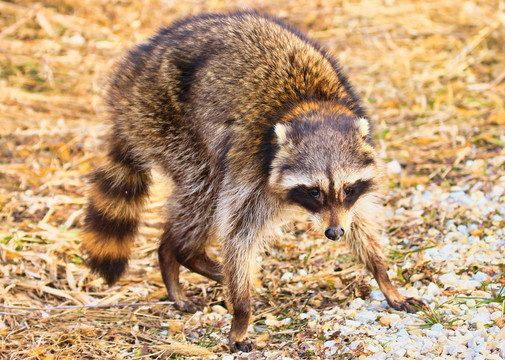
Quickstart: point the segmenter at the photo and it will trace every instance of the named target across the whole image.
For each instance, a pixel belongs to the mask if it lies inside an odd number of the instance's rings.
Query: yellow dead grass
[[[413,1],[348,0],[233,1],[141,1],[55,0],[43,1],[0,1],[0,275],[0,305],[19,307],[0,309],[0,357],[13,359],[130,358],[204,357],[225,352],[224,340],[213,340],[205,336],[207,329],[222,328],[224,323],[193,324],[190,317],[158,302],[165,295],[156,257],[156,238],[159,233],[163,202],[169,186],[159,178],[127,276],[111,289],[83,266],[78,241],[85,198],[85,175],[94,168],[104,151],[103,143],[108,126],[101,97],[108,72],[127,47],[153,33],[158,26],[204,11],[230,11],[245,7],[271,13],[302,29],[337,55],[366,104],[370,117],[377,125],[378,146],[386,161],[397,159],[404,166],[404,173],[390,176],[391,184],[407,187],[431,182],[454,183],[467,176],[487,176],[480,166],[472,173],[458,171],[458,164],[473,158],[483,161],[504,152],[505,104],[505,9],[502,1]],[[280,269],[296,271],[295,263],[312,269],[309,275],[296,275],[293,280],[322,289],[309,303],[318,306],[336,293],[335,299],[353,295],[354,281],[344,285],[341,280],[355,275],[328,268],[329,259],[342,258],[340,265],[357,272],[341,247],[316,240],[321,237],[302,220],[297,225],[298,233],[291,229],[276,250],[285,258],[280,260],[265,256],[261,271],[261,284],[270,290],[254,296],[272,322],[277,312],[300,308],[304,293],[279,283]],[[223,304],[223,289],[200,277],[184,274],[182,282],[208,304]],[[265,350],[291,355],[282,341],[264,334],[257,338]],[[136,303],[149,301],[156,305],[136,307],[97,307],[119,303]],[[405,224],[419,225],[416,215],[406,215]],[[97,304],[96,308],[81,309],[55,307]],[[332,283],[334,288],[328,296],[323,283]],[[305,263],[299,255],[311,253]]]

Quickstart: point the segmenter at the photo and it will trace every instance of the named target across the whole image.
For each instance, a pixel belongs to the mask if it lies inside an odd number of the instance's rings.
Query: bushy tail
[[[118,280],[126,268],[134,238],[138,230],[139,218],[148,196],[148,189],[151,182],[150,170],[140,164],[130,152],[117,144],[112,145],[105,164],[96,170],[91,178],[88,206],[86,210],[85,225],[82,241],[83,250],[87,256],[87,264],[93,272],[100,274],[110,285]]]

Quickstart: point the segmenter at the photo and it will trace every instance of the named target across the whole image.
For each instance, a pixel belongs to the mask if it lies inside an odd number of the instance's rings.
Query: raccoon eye
[[[310,195],[314,198],[317,199],[320,197],[320,193],[319,189],[315,188],[313,188],[309,190]]]
[[[348,197],[352,196],[355,192],[355,189],[352,187],[348,187],[343,190],[345,196]]]

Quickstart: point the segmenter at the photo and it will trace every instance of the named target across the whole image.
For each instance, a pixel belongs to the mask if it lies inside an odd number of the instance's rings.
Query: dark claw
[[[254,343],[250,341],[236,341],[238,342],[230,343],[230,351],[233,352],[241,351],[246,352],[251,352],[254,348]]]

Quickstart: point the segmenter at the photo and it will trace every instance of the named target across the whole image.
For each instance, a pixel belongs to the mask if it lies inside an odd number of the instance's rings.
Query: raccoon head
[[[316,226],[320,227],[325,236],[334,241],[350,230],[353,219],[357,213],[363,212],[370,213],[369,208],[375,201],[381,175],[379,159],[372,145],[368,120],[361,118],[353,118],[345,115],[323,119],[305,119],[292,121],[288,123],[279,123],[274,127],[278,143],[278,150],[272,163],[269,181],[270,188],[277,194],[282,201],[299,206],[310,214]]]

